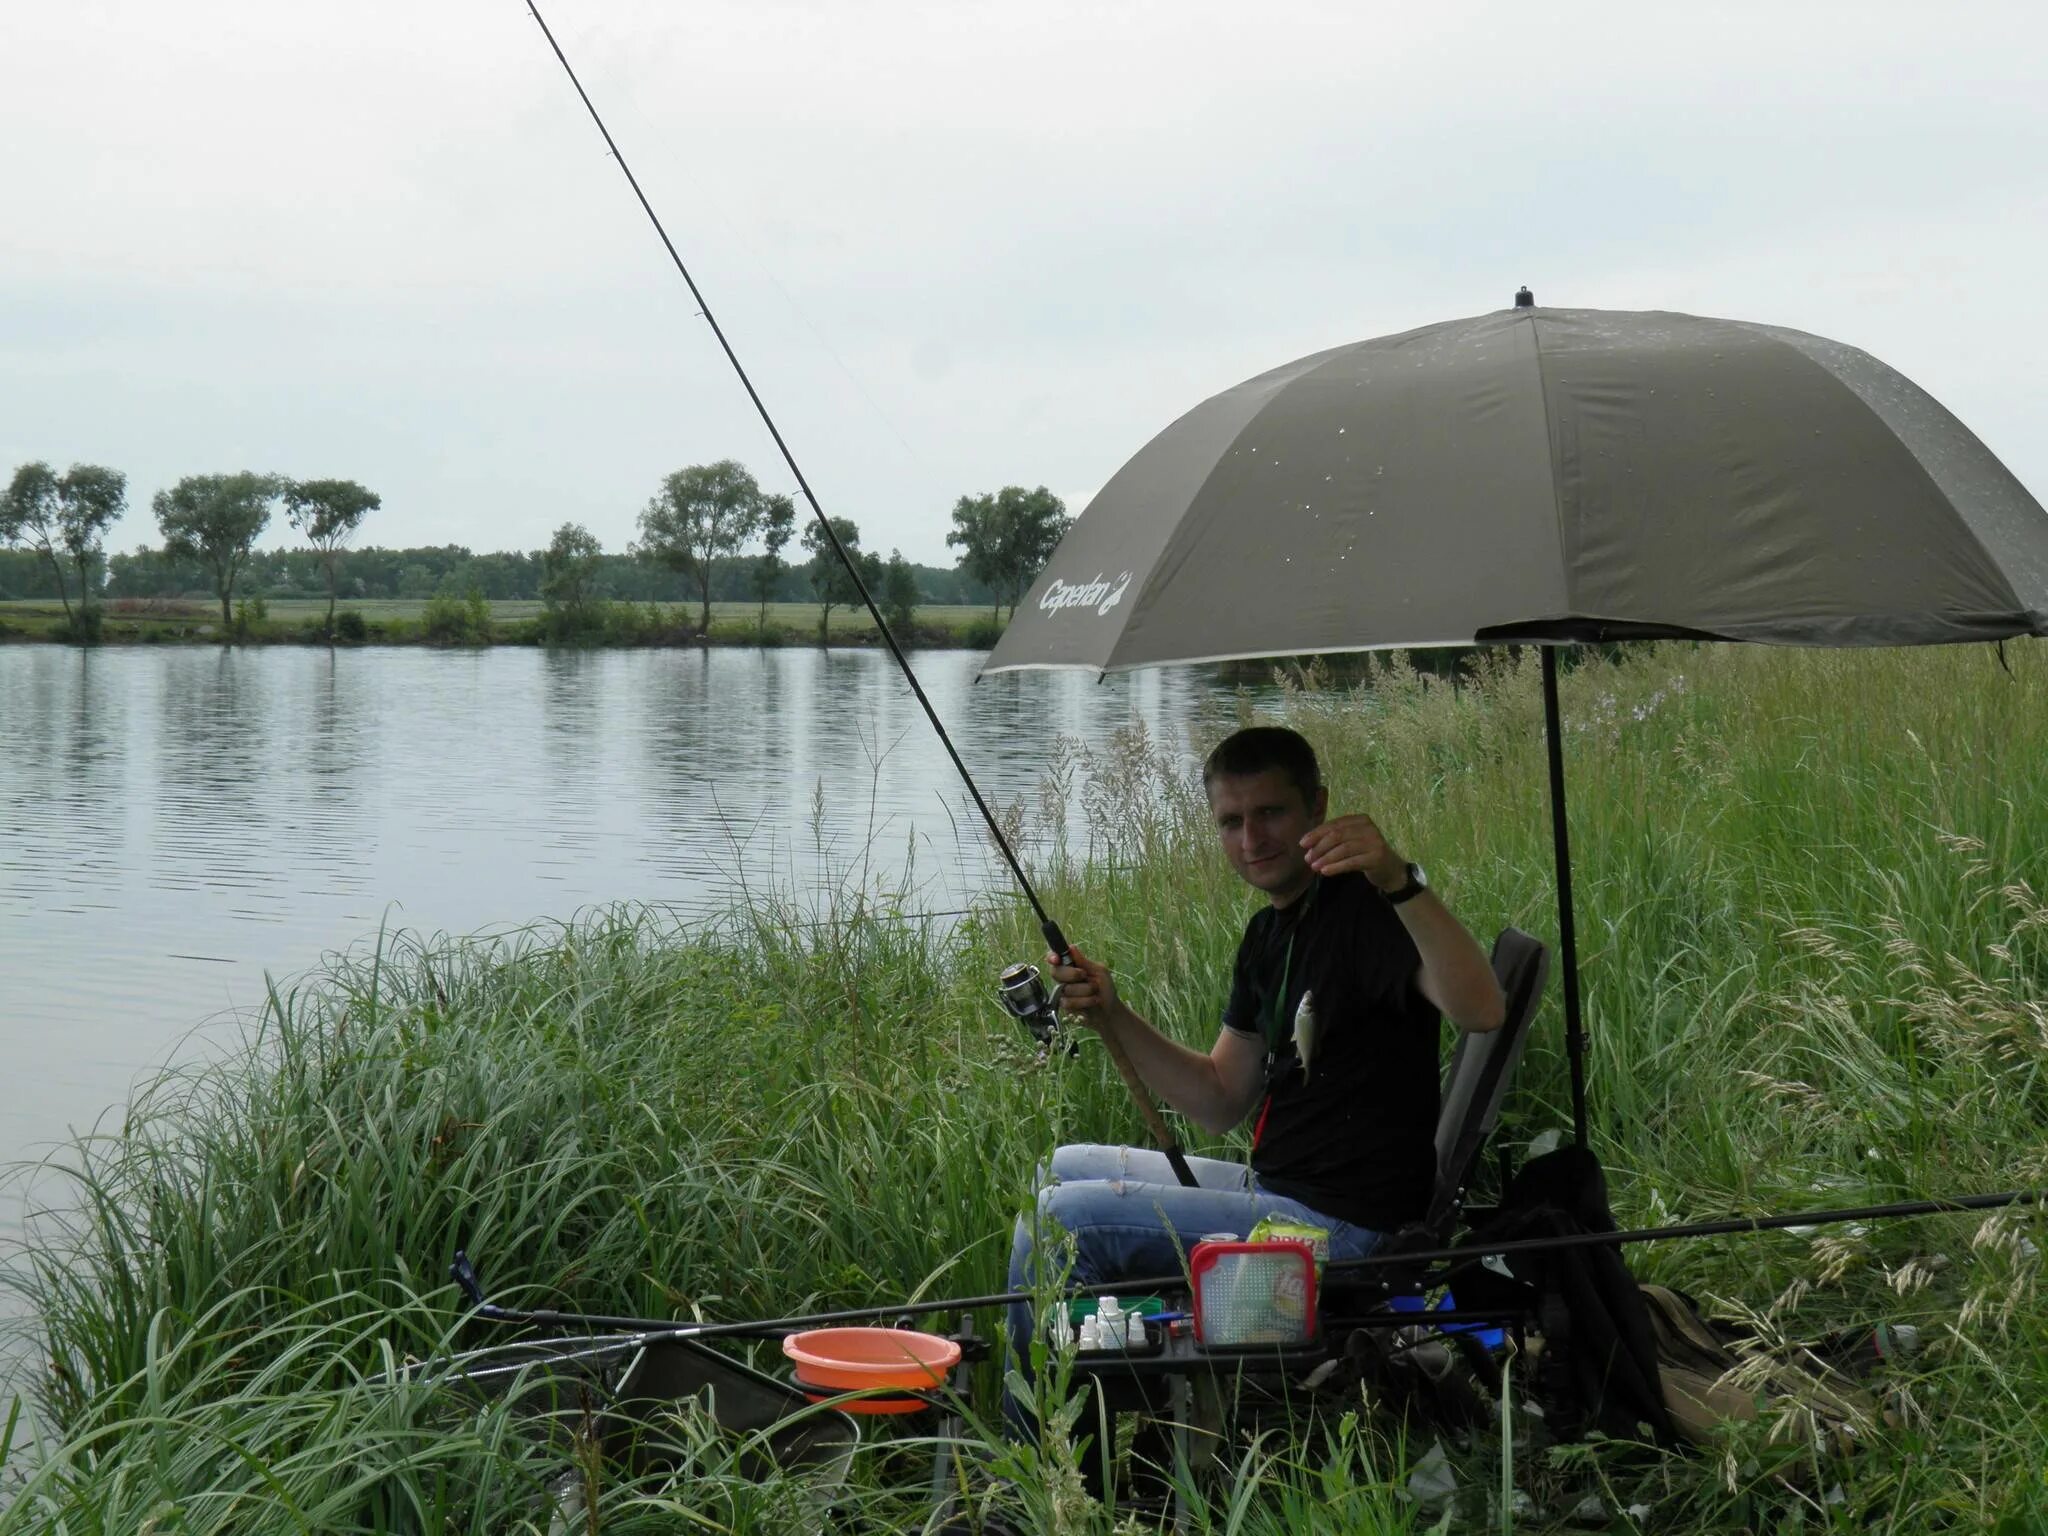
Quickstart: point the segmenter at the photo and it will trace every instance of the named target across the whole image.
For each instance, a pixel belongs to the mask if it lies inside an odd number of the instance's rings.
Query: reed
[[[275,993],[238,1057],[166,1075],[131,1104],[120,1133],[72,1145],[43,1176],[55,1206],[9,1270],[31,1309],[33,1410],[0,1441],[0,1531],[547,1530],[558,1467],[500,1413],[454,1418],[400,1368],[467,1340],[444,1267],[466,1247],[501,1301],[720,1320],[1001,1289],[1009,1228],[1036,1162],[1058,1139],[1142,1139],[1143,1130],[1099,1053],[1041,1063],[989,996],[994,970],[1041,947],[1025,914],[1003,899],[948,927],[904,920],[853,884],[801,902],[762,895],[718,925],[684,930],[656,911],[605,909],[488,944],[400,935]],[[2048,1184],[2048,647],[2009,646],[2010,674],[1984,649],[1859,654],[1659,645],[1577,667],[1563,679],[1596,1137],[1624,1224]],[[1986,1528],[2042,1518],[2048,1335],[2037,1293],[2041,1218],[2021,1213],[1661,1245],[1631,1252],[1632,1265],[1793,1342],[1879,1318],[1920,1324],[1928,1346],[1897,1385],[1898,1418],[1848,1458],[1825,1456],[1786,1414],[1731,1433],[1721,1455],[1663,1458],[1625,1447],[1450,1447],[1464,1502],[1424,1516],[1403,1498],[1409,1450],[1367,1413],[1237,1449],[1241,1475],[1203,1529],[1360,1531],[1556,1527],[1589,1494],[1661,1531]],[[1319,741],[1339,807],[1371,810],[1474,928],[1556,932],[1534,660],[1500,656],[1458,686],[1387,659],[1347,687],[1308,671],[1266,709]],[[1186,753],[1133,731],[1056,754],[1043,797],[1011,814],[1033,834],[1050,906],[1152,1016],[1206,1044],[1248,901],[1212,851]],[[639,1485],[592,1469],[584,1518],[614,1531],[802,1529],[816,1514],[791,1488],[747,1481],[711,1439],[680,1476]],[[1514,1148],[1569,1120],[1554,986],[1503,1129]],[[1111,1531],[1058,1472],[979,1438],[1037,1530]],[[855,1467],[855,1512],[879,1529],[915,1523],[920,1504],[901,1449],[874,1448]],[[1505,1470],[1529,1504],[1487,1509]]]

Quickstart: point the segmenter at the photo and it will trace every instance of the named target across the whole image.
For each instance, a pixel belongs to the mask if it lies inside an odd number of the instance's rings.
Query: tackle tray
[[[1091,1362],[1124,1358],[1140,1359],[1158,1355],[1163,1351],[1166,1341],[1165,1329],[1152,1327],[1152,1319],[1170,1311],[1165,1298],[1154,1295],[1128,1298],[1121,1309],[1127,1314],[1144,1317],[1147,1327],[1146,1343],[1136,1349],[1123,1345],[1092,1349],[1075,1349],[1076,1359]],[[1084,1318],[1098,1314],[1100,1297],[1070,1297],[1060,1304],[1066,1312],[1069,1323],[1077,1327]],[[1186,1314],[1175,1312],[1177,1318]]]
[[[1155,1333],[1149,1330],[1145,1344],[1134,1348],[1126,1345],[1092,1349],[1075,1349],[1076,1360],[1089,1363],[1120,1359],[1138,1359],[1156,1356],[1163,1352],[1166,1341],[1163,1332]]]
[[[1165,1298],[1154,1295],[1125,1298],[1120,1306],[1124,1313],[1142,1315],[1148,1320],[1168,1310]],[[1070,1323],[1078,1326],[1084,1318],[1098,1313],[1101,1298],[1090,1296],[1069,1298],[1063,1303]]]

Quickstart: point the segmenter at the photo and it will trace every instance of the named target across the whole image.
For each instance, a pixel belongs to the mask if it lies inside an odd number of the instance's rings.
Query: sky
[[[1192,404],[1253,374],[1320,348],[1504,306],[1524,282],[1544,305],[1685,311],[1786,324],[1866,348],[1931,390],[2048,500],[2048,6],[2029,4],[1431,4],[840,0],[544,0],[542,8],[830,514],[853,518],[867,547],[943,565],[954,500],[1011,483],[1051,486],[1076,512],[1129,456]],[[521,0],[62,0],[0,13],[0,474],[29,459],[106,463],[129,474],[131,507],[108,546],[157,541],[149,498],[182,475],[243,469],[359,479],[383,497],[360,542],[534,549],[571,519],[620,550],[665,472],[734,456],[777,491],[795,484]]]

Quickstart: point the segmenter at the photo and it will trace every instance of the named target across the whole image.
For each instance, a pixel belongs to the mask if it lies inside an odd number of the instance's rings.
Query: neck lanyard
[[[1292,961],[1296,939],[1308,916],[1308,909],[1320,887],[1319,876],[1300,899],[1289,933],[1279,988],[1269,1002],[1266,1024],[1267,1062],[1269,1077],[1275,1060],[1285,1024],[1286,1002],[1290,986]]]

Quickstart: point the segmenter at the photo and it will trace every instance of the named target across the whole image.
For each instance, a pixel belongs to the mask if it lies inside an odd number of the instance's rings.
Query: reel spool
[[[1022,1023],[1040,1045],[1049,1049],[1064,1045],[1068,1054],[1073,1054],[1078,1046],[1071,1038],[1063,1036],[1058,1026],[1057,989],[1048,989],[1037,966],[1020,962],[1003,970],[998,978],[997,997],[1005,1011]]]

